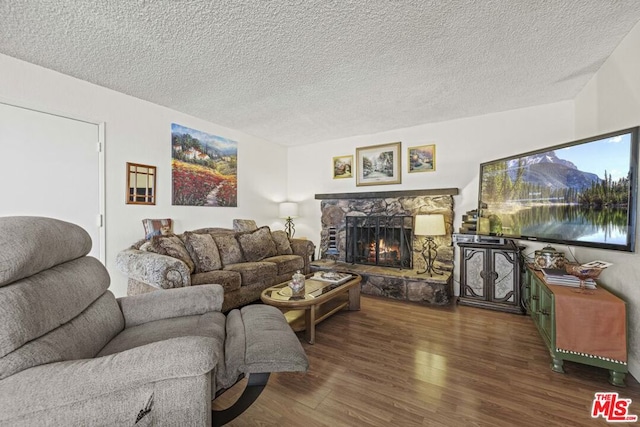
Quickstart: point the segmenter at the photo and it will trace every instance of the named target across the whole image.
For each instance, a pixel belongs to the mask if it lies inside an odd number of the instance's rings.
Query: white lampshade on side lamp
[[[444,217],[442,214],[430,214],[428,215],[416,215],[415,219],[414,232],[415,236],[425,236],[423,244],[422,255],[425,261],[426,266],[424,271],[418,271],[417,274],[423,274],[429,272],[431,277],[435,271],[436,274],[441,274],[434,268],[433,264],[437,256],[437,252],[436,245],[434,241],[434,236],[441,236],[446,235],[446,231]]]
[[[293,237],[295,233],[295,227],[293,222],[293,218],[298,218],[298,204],[294,202],[283,202],[279,204],[279,217],[285,219],[285,230],[289,238]]]

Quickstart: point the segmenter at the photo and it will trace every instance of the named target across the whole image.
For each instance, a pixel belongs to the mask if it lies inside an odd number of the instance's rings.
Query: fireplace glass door
[[[402,215],[395,215],[391,216],[346,216],[346,262],[350,263],[412,269],[412,226],[413,220],[412,216]]]

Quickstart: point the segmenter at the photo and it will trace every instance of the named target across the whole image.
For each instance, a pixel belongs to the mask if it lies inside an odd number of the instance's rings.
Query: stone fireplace
[[[457,189],[440,189],[379,192],[317,194],[315,198],[321,200],[322,224],[319,260],[315,264],[317,269],[337,269],[362,274],[362,293],[434,304],[447,304],[451,296],[451,281],[454,251],[452,243],[453,217],[453,196],[459,193]],[[419,214],[440,214],[444,216],[447,235],[435,237],[438,255],[435,261],[435,267],[444,274],[431,276],[416,272],[425,269],[425,261],[422,255],[422,240],[413,235],[414,217]]]

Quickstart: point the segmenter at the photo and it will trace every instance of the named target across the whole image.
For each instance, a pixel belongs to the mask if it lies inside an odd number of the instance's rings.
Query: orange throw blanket
[[[626,306],[624,301],[604,289],[599,287],[588,294],[572,292],[575,288],[553,285],[547,285],[555,296],[556,336],[556,350],[561,352],[592,356],[602,359],[627,364],[626,316]]]

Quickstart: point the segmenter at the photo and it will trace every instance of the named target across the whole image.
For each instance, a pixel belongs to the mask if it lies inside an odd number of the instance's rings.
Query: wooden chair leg
[[[221,426],[231,421],[244,412],[256,400],[263,390],[267,383],[270,375],[270,373],[251,373],[248,378],[246,387],[238,400],[229,407],[223,410],[212,410],[212,426],[215,427]]]

